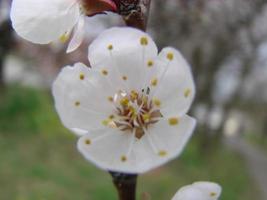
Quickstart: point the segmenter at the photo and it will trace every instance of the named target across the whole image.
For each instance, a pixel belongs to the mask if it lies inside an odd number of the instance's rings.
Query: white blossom
[[[187,115],[195,93],[195,89],[190,67],[179,52],[175,49],[170,47],[164,48],[159,54],[155,44],[148,34],[133,28],[112,28],[99,35],[89,48],[89,59],[92,69],[80,63],[63,68],[53,85],[53,93],[55,100],[55,105],[63,124],[81,137],[78,142],[78,148],[85,158],[101,168],[106,170],[130,173],[142,173],[159,166],[176,157],[180,154],[191,135],[195,126],[195,120]]]
[[[72,37],[67,48],[67,52],[71,52],[78,48],[83,40],[84,34],[84,29],[85,17],[104,11],[104,9],[112,9],[112,6],[115,10],[116,5],[110,0],[96,0],[101,3],[96,4],[98,5],[102,5],[102,9],[101,7],[98,8],[92,7],[90,1],[86,0],[13,0],[10,14],[13,27],[16,31],[21,37],[34,43],[41,44],[47,44],[59,40],[63,42],[67,41],[72,32]]]
[[[221,186],[216,183],[210,182],[196,182],[191,185],[188,185],[181,188],[178,191],[172,199],[173,200],[218,200],[219,197],[222,191]]]

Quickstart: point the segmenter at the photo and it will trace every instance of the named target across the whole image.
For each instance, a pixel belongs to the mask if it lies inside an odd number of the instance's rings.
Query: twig
[[[135,200],[136,198],[136,193],[137,175],[135,174],[127,174],[114,172],[110,172],[111,176],[112,176],[114,185],[115,185],[118,192],[119,200]]]

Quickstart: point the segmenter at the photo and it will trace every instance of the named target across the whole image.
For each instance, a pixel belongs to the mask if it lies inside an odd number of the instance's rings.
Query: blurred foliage
[[[108,173],[100,170],[82,158],[75,147],[77,139],[62,126],[54,110],[49,92],[42,91],[14,86],[2,93],[0,107],[0,199],[21,200],[55,200],[62,199],[66,200],[79,199],[87,199],[94,200],[103,199],[116,200],[116,193]],[[161,200],[170,199],[180,186],[199,180],[207,180],[219,182],[223,187],[223,191],[222,200],[246,200],[257,199],[258,192],[249,178],[242,159],[238,156],[229,151],[222,146],[219,146],[212,151],[204,153],[199,150],[199,136],[195,135],[180,158],[162,167],[144,175],[140,176],[138,188],[138,197],[144,192],[150,193],[152,200]]]
[[[26,88],[22,88],[17,86],[13,86],[10,88],[6,89],[4,93],[0,97],[0,129],[3,134],[15,134],[19,132],[21,134],[36,134],[44,130],[48,133],[57,131],[62,132],[62,129],[57,130],[56,127],[61,127],[58,121],[57,117],[51,107],[51,103],[50,92],[37,92],[36,89]]]
[[[246,137],[247,141],[256,146],[262,149],[267,153],[267,139],[265,135],[263,135],[250,133],[246,135]]]

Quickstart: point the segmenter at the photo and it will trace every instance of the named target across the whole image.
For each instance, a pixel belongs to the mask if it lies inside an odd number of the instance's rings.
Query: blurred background
[[[191,65],[197,88],[197,95],[190,113],[198,119],[198,126],[192,138],[181,157],[160,168],[139,177],[138,198],[144,200],[169,200],[181,186],[200,180],[216,181],[223,186],[222,200],[267,200],[267,0],[153,0],[149,21],[148,32],[153,36],[160,48],[167,46],[173,46],[179,49]],[[100,32],[109,27],[123,25],[122,19],[114,14],[102,15],[87,19],[87,37],[82,46],[72,54],[65,54],[66,45],[59,42],[43,46],[32,44],[18,37],[12,29],[9,19],[10,0],[0,0],[0,200],[65,200],[82,199],[98,200],[102,199],[115,200],[116,196],[109,174],[96,168],[81,157],[76,148],[76,138],[62,126],[54,108],[50,90],[51,83],[62,66],[80,61],[87,63],[87,48],[90,43]]]

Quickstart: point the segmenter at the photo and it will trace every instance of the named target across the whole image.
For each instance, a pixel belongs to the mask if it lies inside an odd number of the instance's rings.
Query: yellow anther
[[[61,34],[60,39],[59,37],[60,42],[65,43],[69,38],[69,34],[66,33],[62,35]]]
[[[167,154],[167,152],[163,150],[162,150],[158,152],[158,155],[161,157],[165,157]]]
[[[104,69],[101,71],[102,74],[106,76],[107,74],[108,76],[108,71]]]
[[[90,139],[86,139],[85,142],[86,145],[90,145],[91,144],[91,140]]]
[[[113,50],[113,45],[111,44],[110,43],[107,47],[108,50]]]
[[[136,117],[136,110],[133,106],[129,106],[129,110],[132,115],[132,117]]]
[[[154,97],[153,102],[157,107],[160,107],[161,105],[161,101],[159,99],[155,98]]]
[[[169,125],[173,126],[178,124],[179,123],[179,119],[176,117],[172,117],[174,118],[169,118],[168,122],[169,120]]]
[[[79,80],[84,80],[85,76],[82,72],[79,77],[81,79]]]
[[[132,100],[136,100],[138,97],[138,93],[134,90],[132,90],[130,94],[130,96]]]
[[[148,68],[149,67],[152,67],[154,64],[155,63],[151,60],[150,59],[147,63]]]
[[[121,160],[122,162],[126,162],[127,160],[127,158],[124,154],[122,157],[121,155]]]
[[[148,97],[147,96],[143,96],[142,98],[142,102],[145,104],[143,105],[147,104],[148,101]]]
[[[113,102],[113,97],[110,96],[106,99],[108,99],[108,101]]]
[[[190,96],[191,92],[191,89],[187,89],[184,91],[184,95],[186,98]]]
[[[120,101],[120,105],[124,106],[128,106],[129,102],[129,99],[126,97],[122,98]]]
[[[158,80],[159,79],[155,78],[151,80],[151,85],[155,87],[156,85],[157,87],[158,81]]]
[[[140,42],[140,44],[144,46],[148,45],[148,38],[146,37],[141,37]]]
[[[147,114],[143,114],[142,117],[144,121],[144,122],[148,122],[149,121],[151,117],[150,114],[146,113]]]
[[[75,104],[75,106],[78,106],[76,107],[80,106],[80,102],[78,101],[76,101]]]
[[[216,196],[218,194],[214,192],[211,192],[210,195],[212,197]]]
[[[122,76],[122,78],[125,82],[128,78],[127,76]]]
[[[110,115],[109,118],[111,120],[115,118],[115,116],[114,115]]]
[[[173,60],[174,56],[175,55],[171,52],[170,51],[167,55],[167,59],[171,61]]]
[[[102,125],[107,126],[109,125],[110,121],[110,119],[106,119],[108,120],[103,120],[102,123]]]

